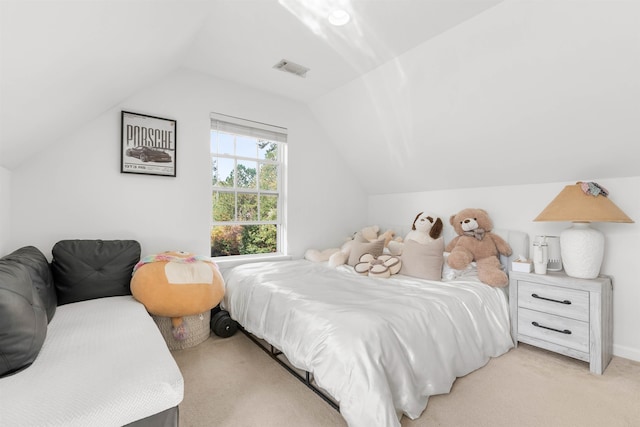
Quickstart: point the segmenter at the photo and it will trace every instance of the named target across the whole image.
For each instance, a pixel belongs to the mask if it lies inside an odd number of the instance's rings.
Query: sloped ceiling
[[[133,93],[176,67],[204,20],[200,10],[182,7],[178,2],[162,2],[86,1],[2,1],[1,6],[1,72],[0,76],[1,104],[0,164],[11,169],[39,150],[82,125],[128,97]]]
[[[437,36],[367,74],[313,101],[310,106],[322,124],[332,124],[326,129],[370,194],[375,194],[506,185],[515,185],[639,176],[640,168],[635,148],[640,138],[640,1],[558,1],[506,1],[454,28]]]
[[[297,0],[173,0],[159,1],[84,0],[0,0],[0,166],[12,170],[33,155],[178,68],[185,67],[307,104],[369,194],[495,185],[536,183],[638,175],[637,157],[628,154],[640,136],[640,82],[640,3],[633,0],[605,1],[531,0],[352,0],[303,1]],[[342,27],[330,27],[324,17],[334,3],[352,12],[352,22]],[[306,78],[299,78],[271,68],[283,58],[311,68]]]
[[[325,0],[321,1],[281,0],[257,1],[219,1],[185,57],[184,66],[209,74],[307,103],[347,83],[418,45],[482,12],[501,0]],[[274,71],[273,66],[282,58],[311,68],[305,79]],[[352,19],[346,26],[332,27],[325,18],[336,5],[350,11]]]
[[[0,6],[0,166],[12,169],[46,146],[53,143],[138,91],[179,67],[191,68],[208,74],[307,103],[495,4],[497,0],[449,0],[445,1],[401,0],[329,0],[325,1],[273,0],[162,0],[89,0],[79,1],[57,0],[1,0]],[[353,13],[352,22],[342,30],[331,27],[325,20],[329,6],[340,5]],[[273,69],[273,64],[284,58],[311,68],[306,79],[298,78]]]

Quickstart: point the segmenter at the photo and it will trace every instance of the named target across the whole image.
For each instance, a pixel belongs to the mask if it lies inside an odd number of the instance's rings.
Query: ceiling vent
[[[303,66],[287,60],[283,59],[272,67],[281,71],[293,74],[304,78],[309,70],[309,68]]]

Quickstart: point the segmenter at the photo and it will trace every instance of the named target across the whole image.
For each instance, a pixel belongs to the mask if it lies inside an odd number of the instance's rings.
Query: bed
[[[48,426],[80,427],[145,426],[178,426],[178,406],[184,398],[184,379],[158,328],[142,303],[134,299],[129,290],[132,270],[140,258],[140,244],[134,240],[99,240],[65,240],[57,242],[52,249],[52,262],[35,246],[26,246],[0,258],[0,402],[0,426],[25,427]]]
[[[0,379],[0,426],[112,426],[133,425],[140,426],[177,425],[177,408],[183,397],[183,378],[156,326],[143,305],[129,296],[113,296],[59,306],[48,328],[46,340],[38,357],[31,366],[19,373]]]
[[[338,403],[340,412],[350,426],[399,426],[402,414],[412,419],[418,418],[426,407],[430,396],[449,392],[455,379],[482,367],[493,357],[498,357],[513,347],[510,330],[507,288],[494,288],[479,282],[472,269],[448,281],[431,281],[397,274],[385,279],[359,275],[348,265],[332,268],[323,263],[315,263],[305,260],[286,261],[244,264],[223,272],[227,289],[221,306],[252,336],[265,341],[284,354],[291,365],[312,375],[316,385]],[[524,232],[498,231],[511,245],[515,256],[528,253],[528,237]],[[500,260],[508,270],[512,259],[504,258]]]

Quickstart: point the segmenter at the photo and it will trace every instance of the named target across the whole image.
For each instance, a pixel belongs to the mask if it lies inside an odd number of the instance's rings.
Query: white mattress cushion
[[[15,375],[0,379],[0,425],[17,426],[120,426],[149,416],[178,405],[183,399],[184,384],[182,376],[157,327],[143,305],[128,295],[86,301],[59,306],[48,328],[46,340],[35,362],[25,370]]]

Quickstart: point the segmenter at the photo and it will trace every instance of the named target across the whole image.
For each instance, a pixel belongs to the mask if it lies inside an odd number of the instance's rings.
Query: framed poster
[[[122,111],[121,122],[121,172],[152,175],[176,176],[176,129],[177,125],[176,121],[152,116]]]

